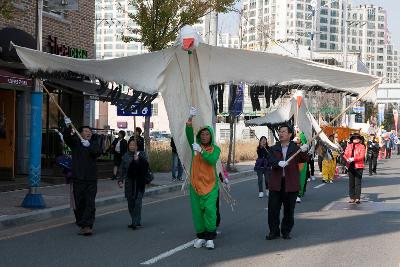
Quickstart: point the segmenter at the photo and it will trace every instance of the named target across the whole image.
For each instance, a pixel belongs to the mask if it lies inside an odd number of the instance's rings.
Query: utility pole
[[[39,188],[41,180],[41,157],[42,135],[42,114],[43,98],[42,85],[40,79],[35,79],[35,87],[31,94],[31,112],[30,135],[29,169],[29,184],[30,188],[23,201],[21,206],[25,208],[31,208],[36,209],[45,207],[45,203],[43,197],[39,192]],[[38,51],[42,51],[42,22],[43,4],[43,0],[37,0],[37,23],[36,27],[37,49]]]

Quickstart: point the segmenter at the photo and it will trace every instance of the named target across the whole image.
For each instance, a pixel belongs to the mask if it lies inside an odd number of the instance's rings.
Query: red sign
[[[21,75],[17,74],[16,74],[2,70],[0,70],[0,84],[6,84],[19,86],[28,87],[32,86],[32,79],[28,79]]]

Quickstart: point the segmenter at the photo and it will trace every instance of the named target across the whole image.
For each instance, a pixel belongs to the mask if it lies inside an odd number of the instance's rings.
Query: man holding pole
[[[71,120],[67,117],[64,118],[66,126],[67,126],[64,133],[64,141],[71,148],[72,162],[72,169],[73,191],[74,201],[75,205],[74,210],[76,220],[76,224],[81,228],[78,234],[88,236],[92,234],[92,229],[95,218],[95,199],[97,191],[97,169],[96,160],[100,153],[100,148],[98,144],[92,140],[92,132],[90,127],[86,126],[82,126],[79,131],[79,133],[74,134]]]
[[[300,188],[300,176],[299,163],[305,163],[308,159],[307,151],[309,147],[306,143],[299,148],[292,140],[293,130],[289,125],[280,126],[279,133],[279,142],[270,148],[270,153],[268,154],[269,160],[272,166],[272,171],[269,186],[268,215],[269,233],[266,237],[267,240],[271,240],[279,238],[281,233],[284,239],[291,239],[290,234],[294,224],[294,211],[296,203],[296,199]],[[284,209],[284,216],[280,224],[280,210],[283,203]],[[300,153],[296,153],[300,150]]]

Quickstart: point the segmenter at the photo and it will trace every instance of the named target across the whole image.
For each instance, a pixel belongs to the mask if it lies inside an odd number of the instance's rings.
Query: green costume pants
[[[211,192],[205,195],[198,195],[194,189],[190,185],[190,194],[193,220],[197,237],[201,239],[211,240],[215,239],[216,235],[217,206],[218,190],[218,181]]]

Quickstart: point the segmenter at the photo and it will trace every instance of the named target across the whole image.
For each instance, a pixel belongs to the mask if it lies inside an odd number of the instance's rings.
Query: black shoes
[[[270,234],[266,236],[266,240],[270,240],[279,239],[280,237],[280,235],[272,234]]]
[[[140,227],[142,227],[142,225],[140,224],[136,225],[132,224],[129,224],[128,227],[129,228],[133,230],[135,230]]]
[[[283,239],[290,240],[291,238],[290,234],[283,234],[282,237]]]

